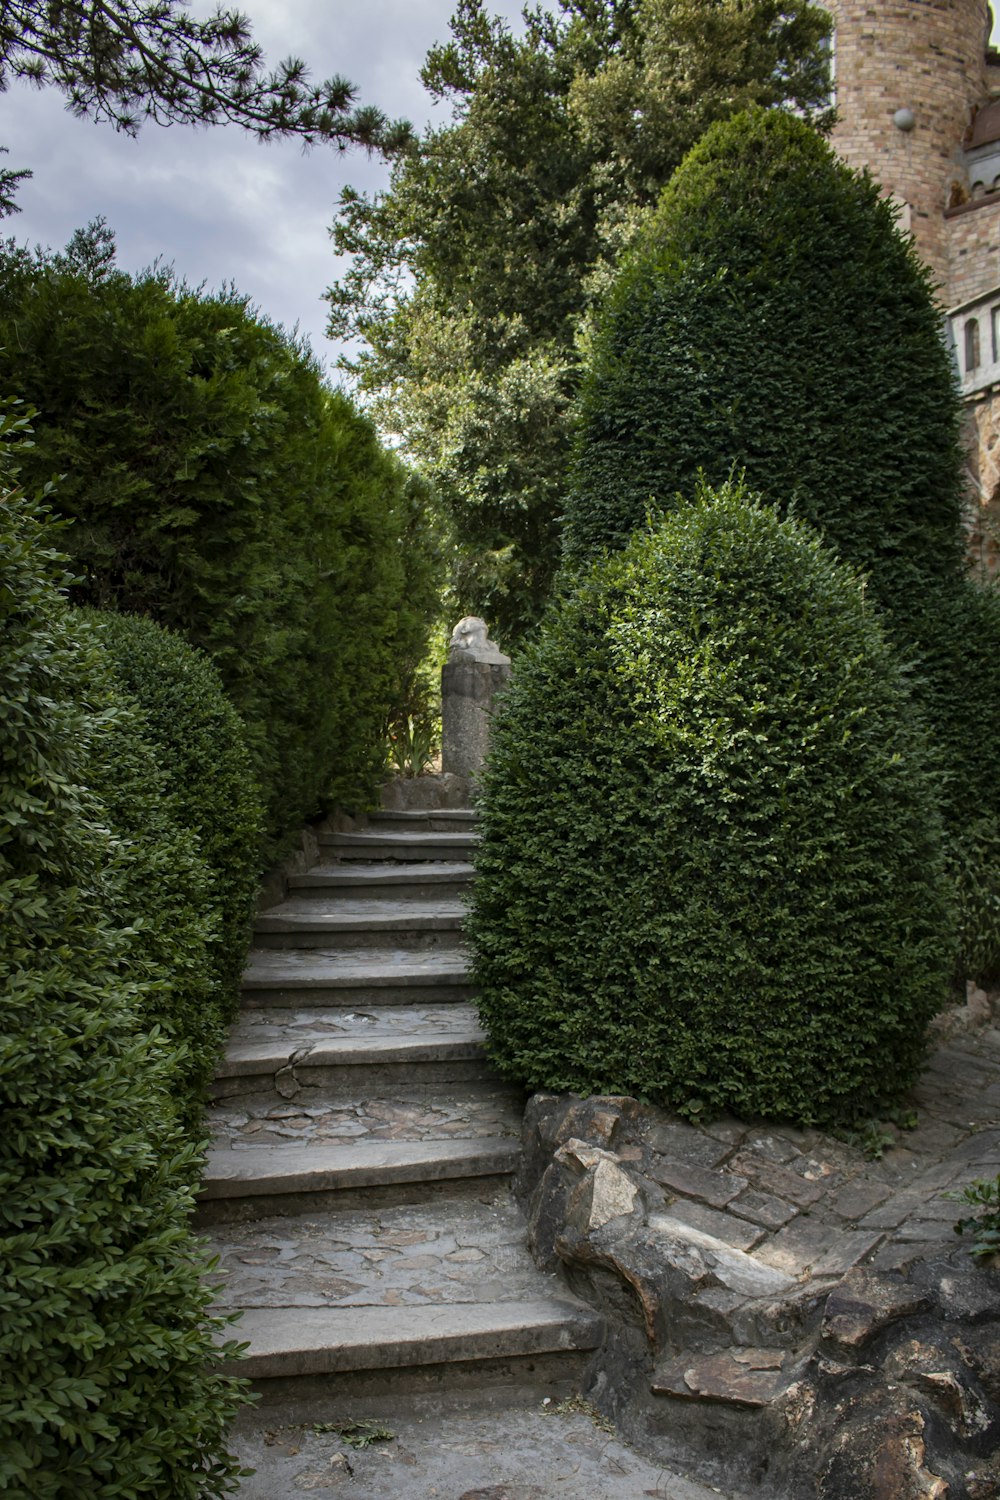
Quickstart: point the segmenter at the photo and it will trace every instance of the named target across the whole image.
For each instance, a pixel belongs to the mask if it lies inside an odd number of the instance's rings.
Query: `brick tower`
[[[900,223],[911,232],[948,312],[948,329],[968,416],[968,466],[972,500],[971,538],[978,560],[993,570],[1000,558],[1000,184],[1000,57],[989,48],[991,17],[986,0],[826,0],[835,22],[834,75],[839,122],[832,135],[833,146],[852,167],[867,167],[900,206]]]
[[[831,138],[840,155],[853,167],[865,166],[903,206],[902,216],[943,293],[949,288],[949,238],[945,210],[970,195],[963,143],[977,108],[988,95],[986,56],[989,22],[986,0],[830,0],[828,7],[835,18],[834,74],[839,122]]]

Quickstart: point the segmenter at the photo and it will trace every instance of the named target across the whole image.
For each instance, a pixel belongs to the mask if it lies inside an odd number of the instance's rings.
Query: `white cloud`
[[[320,146],[305,154],[295,141],[261,145],[232,126],[203,130],[146,126],[136,141],[117,134],[108,126],[73,119],[58,92],[15,85],[0,98],[0,142],[10,149],[4,165],[35,171],[17,197],[23,211],[2,228],[19,240],[61,247],[79,226],[103,214],[118,236],[120,265],[135,271],[161,258],[191,284],[233,282],[277,323],[300,326],[318,355],[332,362],[321,295],[336,273],[328,232],[336,202],[345,183],[372,192],[387,182],[387,167],[375,158]],[[432,106],[417,77],[428,47],[446,39],[453,0],[366,0],[365,4],[308,0],[247,0],[254,34],[272,63],[292,54],[303,56],[316,80],[338,73],[356,83],[360,100],[422,125]],[[517,18],[520,0],[498,0],[493,12]],[[207,10],[206,0],[195,0],[198,12]]]

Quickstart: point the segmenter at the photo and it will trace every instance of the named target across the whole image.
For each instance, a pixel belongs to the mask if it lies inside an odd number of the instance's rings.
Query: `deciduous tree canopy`
[[[439,489],[457,541],[456,604],[485,615],[506,640],[516,639],[538,616],[558,560],[558,518],[580,360],[580,329],[640,211],[653,201],[683,155],[710,123],[749,104],[791,104],[808,113],[824,108],[827,90],[824,44],[830,22],[824,11],[802,0],[563,0],[560,16],[526,9],[523,37],[489,14],[484,0],[460,0],[447,43],[430,51],[421,77],[432,96],[451,104],[451,123],[430,130],[397,163],[388,192],[369,198],[347,188],[333,232],[337,251],[354,256],[351,267],[330,292],[332,335],[361,337],[368,345],[350,367],[384,427],[396,432]]]

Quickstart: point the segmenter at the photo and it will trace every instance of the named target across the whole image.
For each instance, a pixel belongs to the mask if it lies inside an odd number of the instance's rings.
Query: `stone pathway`
[[[488,1074],[461,944],[461,895],[471,876],[472,818],[460,811],[373,816],[366,830],[324,836],[321,863],[292,879],[290,897],[261,915],[244,983],[245,1003],[217,1076],[210,1118],[212,1142],[198,1213],[218,1259],[217,1305],[244,1313],[238,1335],[250,1342],[244,1369],[262,1395],[262,1406],[240,1422],[234,1440],[241,1457],[258,1471],[240,1493],[276,1497],[348,1486],[351,1496],[479,1496],[518,1500],[553,1494],[579,1500],[650,1493],[676,1500],[706,1500],[718,1493],[641,1459],[593,1422],[586,1409],[564,1409],[603,1333],[603,1319],[569,1293],[560,1277],[536,1268],[526,1248],[525,1221],[513,1198],[524,1097]],[[328,1424],[365,1419],[374,1410],[390,1412],[393,1436],[357,1450]]]
[[[471,876],[472,818],[466,811],[374,815],[367,830],[324,836],[321,862],[292,880],[290,898],[263,914],[244,980],[245,1003],[217,1077],[200,1217],[219,1258],[218,1305],[244,1311],[239,1335],[250,1342],[244,1369],[263,1397],[234,1434],[237,1452],[259,1472],[240,1489],[251,1500],[342,1489],[357,1500],[393,1495],[414,1500],[602,1500],[699,1500],[767,1490],[768,1431],[738,1422],[788,1411],[792,1394],[845,1360],[832,1293],[844,1286],[860,1347],[904,1305],[890,1279],[955,1246],[951,1226],[962,1210],[944,1194],[1000,1170],[1000,1032],[982,1012],[974,1029],[940,1038],[913,1098],[915,1128],[881,1126],[852,1141],[724,1119],[699,1128],[630,1100],[533,1099],[522,1137],[523,1097],[487,1071],[460,934],[461,894]],[[669,1470],[638,1457],[573,1397],[585,1373],[625,1432],[671,1458]],[[368,1420],[390,1434],[355,1447],[343,1433]],[[700,1483],[684,1475],[685,1453],[698,1450]],[[521,1202],[530,1194],[530,1232],[512,1194],[517,1172]],[[761,1434],[754,1472],[735,1455],[750,1451]],[[637,1318],[641,1347],[621,1330]]]

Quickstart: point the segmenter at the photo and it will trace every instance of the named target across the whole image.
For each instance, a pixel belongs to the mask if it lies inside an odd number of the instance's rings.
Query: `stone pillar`
[[[511,672],[510,660],[489,638],[486,623],[477,617],[464,617],[453,630],[447,662],[442,669],[442,772],[471,777],[477,774],[487,753],[493,698],[508,680]]]

